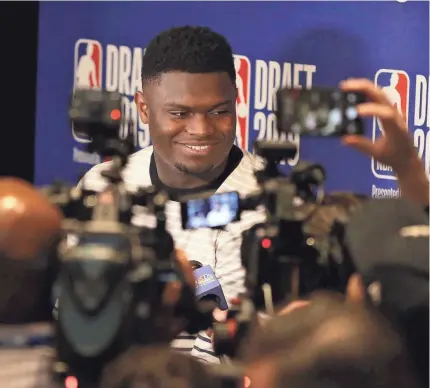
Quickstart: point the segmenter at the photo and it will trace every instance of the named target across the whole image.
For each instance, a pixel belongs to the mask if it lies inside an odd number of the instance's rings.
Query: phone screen
[[[207,198],[203,198],[191,199],[186,202],[181,203],[182,227],[185,229],[212,228],[222,227],[232,222],[240,219],[239,202],[239,194],[236,192],[229,192],[225,193],[219,193]]]
[[[309,90],[295,89],[283,89],[277,93],[278,103],[278,129],[283,132],[325,137],[332,136],[341,136],[349,134],[360,135],[364,134],[364,124],[362,119],[358,117],[356,106],[365,101],[364,96],[358,93],[344,92],[337,89],[329,88],[314,88]]]

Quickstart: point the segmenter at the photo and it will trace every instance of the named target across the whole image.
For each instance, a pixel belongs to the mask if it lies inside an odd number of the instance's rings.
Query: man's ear
[[[138,91],[135,93],[134,100],[141,120],[144,124],[148,124],[148,109],[146,101],[144,96],[142,92]]]

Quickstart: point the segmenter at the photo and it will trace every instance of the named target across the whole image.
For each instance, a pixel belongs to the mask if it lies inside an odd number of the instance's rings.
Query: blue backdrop
[[[43,2],[40,7],[35,174],[35,184],[45,184],[57,179],[76,182],[80,174],[99,161],[98,156],[85,153],[85,140],[73,134],[66,115],[71,91],[77,82],[86,82],[92,86],[116,90],[124,95],[124,110],[135,122],[134,134],[137,149],[151,144],[147,128],[138,121],[132,95],[140,86],[139,73],[143,50],[151,38],[163,29],[186,24],[208,26],[228,37],[238,60],[238,72],[243,88],[243,101],[239,123],[240,143],[251,150],[254,139],[276,139],[273,93],[280,84],[307,87],[314,85],[335,85],[343,79],[350,77],[368,77],[386,88],[406,117],[421,156],[428,169],[430,156],[429,123],[429,2],[414,2],[398,3],[394,1],[345,3],[305,2],[183,2],[129,2],[120,3],[110,2]],[[323,163],[328,173],[327,189],[346,189],[381,196],[396,195],[396,182],[388,169],[341,145],[339,139],[304,139],[292,139],[300,143],[300,158]],[[367,133],[372,139],[381,135],[376,121],[368,120]]]

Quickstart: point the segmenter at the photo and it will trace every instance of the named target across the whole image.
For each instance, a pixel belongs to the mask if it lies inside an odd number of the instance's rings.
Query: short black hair
[[[143,56],[141,72],[142,84],[149,81],[155,81],[164,73],[173,72],[200,73],[227,72],[233,83],[235,83],[236,77],[232,49],[226,38],[206,27],[195,26],[184,26],[182,27],[177,27],[166,30],[157,35],[148,45]]]

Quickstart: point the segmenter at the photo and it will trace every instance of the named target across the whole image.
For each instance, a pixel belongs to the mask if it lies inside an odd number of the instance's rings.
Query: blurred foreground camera
[[[91,140],[87,150],[111,157],[111,162],[101,174],[107,181],[106,189],[100,193],[85,189],[85,178],[77,188],[57,183],[44,189],[45,195],[62,209],[66,218],[63,225],[64,238],[58,249],[57,274],[53,289],[53,295],[55,300],[56,358],[53,367],[54,379],[63,385],[70,378],[76,379],[79,387],[88,388],[97,387],[104,366],[133,345],[145,345],[157,342],[169,342],[172,338],[165,338],[160,331],[160,323],[157,314],[163,306],[162,297],[166,287],[172,282],[179,281],[182,286],[181,294],[173,312],[172,318],[184,321],[185,330],[192,333],[209,328],[212,323],[212,314],[216,302],[197,301],[192,286],[185,281],[185,277],[176,260],[173,238],[166,228],[165,206],[169,199],[166,194],[151,187],[139,189],[132,193],[126,190],[122,177],[122,173],[134,148],[130,139],[119,139],[119,128],[122,122],[121,99],[119,94],[95,90],[76,90],[68,112],[75,131]],[[136,206],[145,208],[156,217],[155,229],[131,226],[133,210]]]

